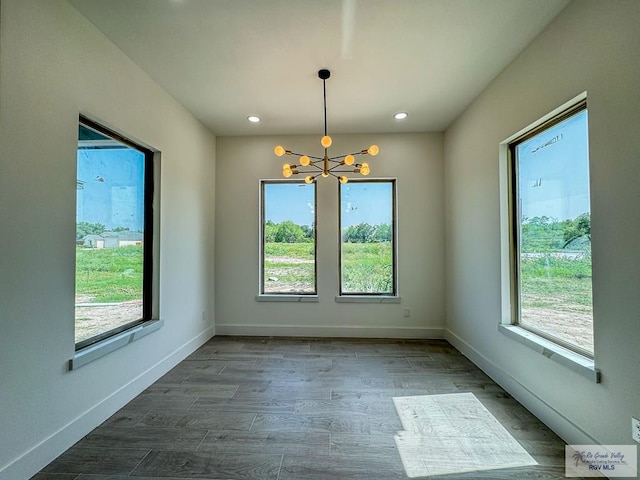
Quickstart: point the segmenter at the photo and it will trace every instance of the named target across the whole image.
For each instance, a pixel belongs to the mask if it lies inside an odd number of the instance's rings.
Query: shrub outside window
[[[511,180],[512,294],[514,309],[514,322],[524,328],[588,357],[593,357],[593,323],[588,138],[586,101],[585,100],[517,139],[509,144]]]
[[[75,330],[76,350],[85,347],[151,319],[153,208],[153,152],[85,118],[80,116],[77,159]]]

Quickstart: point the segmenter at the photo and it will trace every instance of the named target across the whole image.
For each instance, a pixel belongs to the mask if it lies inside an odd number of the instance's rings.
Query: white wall
[[[447,255],[447,318],[448,338],[490,373],[570,443],[632,444],[630,418],[640,416],[640,251],[637,246],[640,238],[640,137],[637,130],[640,125],[640,1],[578,1],[572,3],[486,90],[445,133],[445,187]],[[497,327],[500,320],[500,209],[497,144],[585,90],[588,94],[590,170],[591,175],[593,279],[596,367],[602,370],[602,384],[596,384],[499,333]]]
[[[0,479],[24,479],[35,473],[213,334],[212,269],[214,198],[215,138],[64,0],[2,0],[0,32],[0,313]],[[161,152],[161,259],[160,312],[165,327],[76,371],[67,371],[67,363],[74,353],[74,262],[77,124],[80,111]],[[208,320],[202,321],[202,312],[207,311]]]
[[[280,179],[282,159],[274,156],[272,148],[279,143],[296,152],[320,153],[319,136],[221,137],[217,139],[216,225],[216,333],[260,335],[286,335],[426,337],[442,336],[444,324],[444,262],[442,134],[377,134],[336,136],[330,151],[336,154],[360,150],[375,142],[380,146],[381,153],[376,157],[368,158],[372,172],[371,177],[397,177],[399,234],[399,290],[402,304],[339,304],[334,301],[338,291],[338,192],[336,179],[318,179],[318,238],[318,303],[267,303],[254,301],[258,291],[259,253],[259,179]],[[403,308],[411,309],[411,318],[403,318]]]

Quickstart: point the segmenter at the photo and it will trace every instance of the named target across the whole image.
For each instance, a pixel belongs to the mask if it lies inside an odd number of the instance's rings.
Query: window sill
[[[274,294],[272,295],[266,294],[262,295],[257,295],[255,299],[259,302],[287,302],[310,303],[315,303],[319,302],[319,295],[282,295]]]
[[[391,304],[397,304],[401,303],[401,297],[397,296],[391,296],[359,295],[343,295],[335,297],[335,303],[368,303]]]
[[[110,353],[159,329],[164,324],[164,320],[152,320],[108,338],[102,341],[77,351],[74,356],[69,362],[69,370],[74,370],[79,368]]]
[[[595,383],[600,383],[601,379],[601,372],[595,366],[593,360],[563,347],[556,344],[535,334],[515,325],[511,325],[499,324],[498,330],[505,335],[523,344],[550,359],[565,366]]]

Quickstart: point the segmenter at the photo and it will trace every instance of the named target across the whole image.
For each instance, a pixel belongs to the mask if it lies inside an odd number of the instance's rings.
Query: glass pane
[[[293,183],[263,183],[263,243],[263,293],[298,294],[316,294],[315,235],[315,184]]]
[[[393,256],[393,245],[394,201],[393,182],[387,181],[377,182],[351,182],[340,185],[341,261],[341,294],[395,294]]]
[[[76,264],[75,339],[77,343],[143,318],[143,253],[144,231],[144,154],[104,135],[84,125],[80,125],[77,158]]]
[[[522,324],[536,328],[552,336],[593,353],[592,277],[588,156],[587,111],[583,110],[517,146],[516,154],[520,208],[520,320]]]

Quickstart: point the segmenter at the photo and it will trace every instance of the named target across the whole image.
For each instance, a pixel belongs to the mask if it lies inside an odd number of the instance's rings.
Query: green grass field
[[[374,293],[393,294],[393,275],[392,246],[391,242],[380,242],[378,243],[344,243],[342,251],[342,271],[343,279],[342,292],[347,293]]]
[[[344,283],[342,291],[350,293],[393,293],[392,250],[390,242],[378,243],[345,243],[342,252]],[[306,293],[314,291],[314,245],[309,243],[265,243],[265,293],[301,292]]]
[[[590,314],[592,310],[591,262],[589,258],[570,259],[566,258],[558,258],[551,253],[537,258],[522,258],[521,263],[521,290],[523,306],[531,307],[554,308],[561,311],[577,311]]]
[[[314,243],[273,243],[265,243],[264,285],[266,293],[313,293],[315,289],[314,248]]]
[[[89,295],[92,302],[99,303],[118,302],[138,299],[142,298],[142,274],[143,270],[142,253],[142,245],[103,249],[93,249],[77,247],[76,252],[76,295]]]
[[[521,263],[521,275],[523,303],[531,307],[550,307],[590,313],[592,308],[591,281],[591,263],[589,258],[576,259],[556,258],[551,254],[536,258],[524,258]],[[76,253],[76,294],[92,296],[92,302],[103,303],[140,299],[142,295],[142,245],[107,249],[89,249],[78,247]],[[389,242],[375,243],[344,243],[342,254],[344,283],[343,291],[353,293],[392,293],[392,248]],[[314,290],[314,245],[310,243],[266,243],[265,248],[265,279],[274,278],[278,280],[265,281],[265,289],[269,292],[291,291],[310,292]]]

